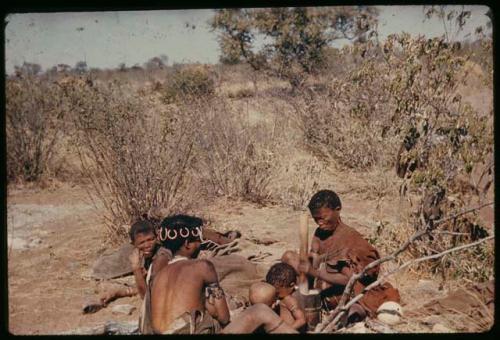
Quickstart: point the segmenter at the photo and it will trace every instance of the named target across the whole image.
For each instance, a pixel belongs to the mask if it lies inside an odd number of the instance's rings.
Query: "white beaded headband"
[[[203,240],[202,235],[202,231],[201,227],[197,227],[193,228],[182,227],[178,229],[174,229],[162,227],[157,227],[157,234],[160,241],[165,241],[169,239],[172,240],[176,239],[179,236],[186,239],[191,235],[193,237],[199,237],[202,242]]]

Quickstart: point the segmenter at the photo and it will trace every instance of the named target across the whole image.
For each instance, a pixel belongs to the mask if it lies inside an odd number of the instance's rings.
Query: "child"
[[[276,290],[274,286],[268,283],[264,282],[256,282],[250,286],[249,291],[249,301],[251,305],[257,304],[258,303],[262,303],[267,305],[272,308],[276,301]]]
[[[134,245],[134,249],[129,257],[129,259],[136,283],[136,287],[131,287],[121,288],[106,292],[101,297],[101,303],[104,305],[118,298],[132,296],[139,294],[143,299],[146,291],[146,280],[147,272],[154,259],[155,262],[155,272],[159,271],[162,266],[168,263],[172,256],[171,252],[160,246],[157,240],[153,224],[146,220],[135,222],[131,227],[129,233],[131,243]]]
[[[277,263],[270,268],[266,276],[266,282],[274,286],[279,305],[279,312],[280,318],[293,328],[297,330],[301,328],[306,324],[305,312],[301,309],[297,300],[292,294],[295,289],[297,274],[293,267],[291,265],[284,263]]]

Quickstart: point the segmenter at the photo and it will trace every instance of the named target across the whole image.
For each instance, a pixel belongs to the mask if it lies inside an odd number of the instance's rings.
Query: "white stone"
[[[383,303],[377,310],[377,319],[382,322],[388,325],[394,325],[400,322],[401,318],[403,315],[403,311],[402,306],[397,303],[392,301],[388,301]]]
[[[132,313],[132,312],[136,310],[136,307],[128,304],[120,304],[122,305],[117,305],[112,308],[112,313],[115,314],[120,314],[131,315]]]
[[[432,328],[432,332],[435,333],[453,333],[454,331],[442,324],[438,323],[436,323]]]

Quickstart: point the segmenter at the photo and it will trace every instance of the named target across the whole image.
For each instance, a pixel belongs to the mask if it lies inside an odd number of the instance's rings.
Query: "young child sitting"
[[[276,291],[275,287],[268,283],[264,282],[256,282],[250,286],[249,291],[249,301],[251,305],[257,304],[258,303],[262,303],[272,308],[276,301]]]
[[[266,282],[275,287],[277,301],[279,305],[279,312],[280,318],[293,328],[299,330],[306,324],[306,319],[304,311],[300,307],[297,299],[291,294],[294,292],[297,279],[297,274],[295,270],[291,265],[284,263],[277,263],[270,268],[266,276]]]

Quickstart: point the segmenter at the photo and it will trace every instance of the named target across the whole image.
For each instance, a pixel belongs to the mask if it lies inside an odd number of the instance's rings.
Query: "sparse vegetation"
[[[83,61],[73,67],[61,64],[43,74],[36,64],[25,63],[6,83],[7,172],[9,181],[38,181],[45,175],[56,175],[58,168],[53,163],[61,138],[74,138],[83,172],[91,183],[91,195],[104,204],[111,239],[120,240],[126,237],[125,225],[138,218],[152,206],[164,206],[171,212],[184,210],[197,195],[234,197],[264,204],[279,204],[303,210],[312,193],[329,181],[324,177],[355,172],[365,176],[361,185],[350,184],[350,189],[367,199],[379,201],[397,196],[411,202],[398,226],[381,220],[370,241],[387,254],[424,223],[469,206],[478,197],[483,200],[492,180],[480,191],[476,182],[467,186],[478,169],[488,163],[493,153],[493,110],[464,99],[469,81],[480,79],[476,86],[492,91],[492,39],[484,34],[467,47],[453,41],[453,35],[430,39],[402,34],[392,35],[380,42],[373,31],[377,15],[371,8],[338,8],[329,12],[297,8],[293,9],[221,10],[216,12],[211,26],[220,32],[224,63],[215,67],[199,65],[167,65],[167,56],[152,58],[143,67],[120,64],[116,70],[89,69]],[[494,250],[490,244],[467,250],[461,258],[448,257],[422,264],[420,270],[445,276],[483,281],[491,277]],[[416,258],[473,240],[489,231],[472,215],[444,223],[438,233],[409,249],[408,256]],[[355,43],[340,49],[330,48],[329,43],[347,34]],[[259,33],[272,39],[259,52],[252,49]],[[492,178],[493,162],[483,174]],[[294,159],[290,156],[299,152],[309,157]],[[258,106],[261,112],[254,117],[251,109]],[[434,209],[434,218],[426,209]]]
[[[6,80],[6,123],[7,157],[7,176],[9,181],[17,181],[36,182],[41,180],[44,175],[57,176],[57,166],[54,162],[54,156],[63,133],[64,127],[63,121],[65,113],[61,106],[60,98],[61,92],[59,86],[44,81],[29,73],[24,73],[18,77]]]
[[[75,136],[83,170],[91,181],[90,195],[104,203],[107,213],[105,217],[111,241],[122,241],[127,238],[128,225],[148,211],[153,206],[161,206],[172,212],[179,211],[186,207],[193,196],[189,195],[190,186],[189,171],[192,158],[193,141],[191,129],[181,117],[170,116],[166,113],[148,109],[147,101],[136,94],[131,94],[123,84],[115,82],[100,86],[76,85],[72,83],[67,85],[65,96],[72,111],[77,113],[73,119],[79,133]]]
[[[209,97],[214,94],[215,88],[214,80],[208,69],[201,66],[198,67],[195,66],[191,67],[176,67],[167,79],[164,92],[164,98],[165,102],[170,103],[187,98],[198,97]]]

